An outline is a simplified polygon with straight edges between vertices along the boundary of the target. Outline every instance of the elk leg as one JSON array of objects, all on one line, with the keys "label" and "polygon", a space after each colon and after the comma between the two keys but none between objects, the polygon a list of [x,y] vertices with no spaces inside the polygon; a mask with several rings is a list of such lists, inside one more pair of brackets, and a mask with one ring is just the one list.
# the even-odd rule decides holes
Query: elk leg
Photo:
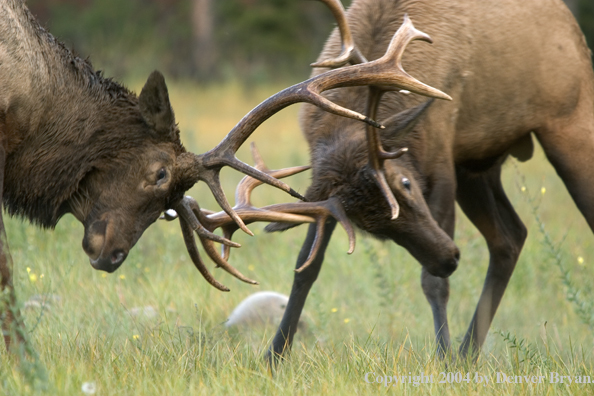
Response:
[{"label": "elk leg", "polygon": [[564,119],[558,122],[562,125],[551,126],[547,129],[539,130],[535,133],[545,152],[547,157],[563,181],[574,201],[590,227],[594,232],[594,168],[592,164],[592,153],[594,153],[594,109],[590,102],[588,106],[584,106],[570,119]]},{"label": "elk leg", "polygon": [[[322,242],[314,261],[303,271],[295,274],[294,280],[289,300],[279,327],[268,352],[267,356],[272,368],[272,363],[277,361],[284,353],[290,349],[305,302],[309,292],[319,273],[323,262],[325,251],[328,245],[333,231],[336,225],[336,220],[330,219],[325,222]],[[297,260],[296,268],[300,268],[307,259],[316,236],[316,224],[311,224]]]},{"label": "elk leg", "polygon": [[[2,331],[4,338],[6,349],[10,349],[13,336],[16,336],[16,342],[19,344],[23,342],[22,331],[22,325],[16,307],[16,298],[13,284],[12,273],[12,260],[9,252],[2,213],[0,211],[0,315],[2,323]],[[5,154],[4,148],[0,144],[0,203],[2,200],[2,196],[4,176]]]},{"label": "elk leg", "polygon": [[421,276],[421,285],[426,298],[431,306],[434,322],[434,327],[435,331],[438,355],[443,358],[451,349],[450,335],[447,317],[447,305],[449,297],[449,280],[437,277],[431,275],[423,268]]},{"label": "elk leg", "polygon": [[[424,294],[432,310],[438,355],[442,358],[451,351],[451,345],[449,328],[447,316],[447,306],[449,298],[449,279],[440,278],[432,275],[423,268],[421,276],[421,283]],[[442,184],[433,190],[439,192],[428,197],[427,202],[430,208],[432,215],[442,229],[453,239],[455,228],[454,188],[452,183],[447,182],[453,179],[453,170],[451,178],[444,175],[441,179]]]},{"label": "elk leg", "polygon": [[473,173],[463,168],[457,168],[456,173],[458,182],[457,201],[464,212],[485,238],[489,250],[490,258],[487,274],[479,301],[469,327],[460,347],[460,356],[465,356],[470,352],[476,357],[486,337],[490,326],[516,264],[527,235],[527,231],[508,199],[503,189],[500,178],[501,165],[498,165],[483,173]]}]

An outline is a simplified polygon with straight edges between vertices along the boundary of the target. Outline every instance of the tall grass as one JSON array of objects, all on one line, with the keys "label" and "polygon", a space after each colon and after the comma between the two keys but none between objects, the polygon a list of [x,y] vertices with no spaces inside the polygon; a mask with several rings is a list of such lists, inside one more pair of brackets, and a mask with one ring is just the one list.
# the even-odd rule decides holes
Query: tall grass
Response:
[{"label": "tall grass", "polygon": [[[79,395],[93,390],[97,395],[330,394],[372,394],[398,388],[403,394],[590,394],[594,385],[548,383],[551,374],[594,377],[592,330],[568,294],[567,273],[577,296],[589,305],[594,253],[592,233],[540,151],[532,161],[504,168],[504,183],[513,203],[529,229],[529,236],[477,364],[464,361],[443,362],[436,358],[431,312],[420,288],[420,266],[400,247],[359,235],[356,253],[345,255],[348,245],[345,233],[338,229],[329,247],[323,269],[305,307],[308,331],[296,335],[293,353],[272,377],[263,357],[275,330],[270,328],[255,337],[227,333],[222,323],[241,299],[260,289],[288,293],[292,284],[294,261],[305,233],[303,226],[280,234],[264,234],[260,225],[249,226],[256,234],[255,239],[238,233],[236,238],[244,247],[232,251],[232,264],[260,282],[260,286],[249,286],[216,269],[215,276],[233,290],[224,294],[206,284],[187,257],[177,223],[158,222],[147,230],[121,269],[110,275],[92,270],[80,245],[84,228],[71,217],[65,217],[53,232],[43,232],[17,219],[7,219],[8,238],[15,265],[15,282],[20,303],[47,296],[47,306],[30,306],[23,311],[30,338],[48,375],[43,388],[19,373],[14,357],[0,351],[0,394],[16,395],[37,394]],[[280,86],[247,91],[235,85],[202,89],[187,85],[172,86],[171,96],[186,146],[199,153],[212,148],[246,112]],[[477,303],[488,263],[487,247],[476,229],[459,213],[456,241],[462,252],[460,267],[452,276],[449,318],[454,347],[458,346]],[[296,124],[297,109],[291,108],[273,117],[253,136],[271,169],[307,163],[309,152]],[[264,186],[255,191],[254,204],[261,205],[289,200],[286,195]],[[498,372],[513,376],[544,376],[543,383],[494,383]],[[208,190],[200,185],[189,192],[205,207],[216,208]],[[241,175],[225,170],[222,178],[229,196]],[[159,314],[153,318],[133,315],[135,307],[153,306]],[[290,184],[303,193],[308,184],[308,175],[295,177]],[[385,387],[386,376],[404,378],[404,383]],[[414,384],[420,374],[433,377],[433,383]],[[247,149],[241,149],[240,158],[250,161]],[[544,229],[553,245],[545,241],[540,230]],[[562,259],[563,269],[555,262],[557,254]],[[489,383],[474,381],[487,376]]]}]

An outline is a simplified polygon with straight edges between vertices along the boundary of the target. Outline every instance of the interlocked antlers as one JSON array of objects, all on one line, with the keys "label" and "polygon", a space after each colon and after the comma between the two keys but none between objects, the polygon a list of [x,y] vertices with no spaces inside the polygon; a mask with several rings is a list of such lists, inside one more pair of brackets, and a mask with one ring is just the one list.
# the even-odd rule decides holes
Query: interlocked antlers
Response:
[{"label": "interlocked antlers", "polygon": [[[337,19],[343,42],[343,53],[335,59],[313,64],[318,67],[338,67],[349,62],[353,65],[331,70],[282,91],[267,99],[247,114],[216,148],[201,155],[186,153],[179,156],[178,160],[187,174],[185,179],[190,181],[186,190],[199,180],[206,182],[224,212],[215,214],[202,210],[192,198],[186,197],[172,207],[180,214],[181,227],[188,250],[196,266],[210,283],[221,290],[229,290],[212,277],[199,257],[192,231],[197,233],[208,255],[221,267],[238,278],[249,283],[255,283],[228,264],[229,247],[240,246],[229,239],[237,227],[251,235],[245,224],[254,221],[265,221],[297,223],[318,221],[316,240],[307,261],[297,272],[307,267],[314,259],[321,241],[324,222],[331,215],[341,222],[349,234],[350,250],[354,249],[354,234],[340,203],[335,197],[323,202],[311,203],[301,202],[297,203],[273,205],[260,209],[254,208],[249,202],[249,191],[262,182],[275,186],[300,199],[305,199],[284,183],[276,179],[296,172],[294,168],[271,172],[256,158],[256,167],[251,167],[236,158],[235,153],[259,125],[277,112],[292,104],[303,102],[313,104],[330,113],[366,122],[370,163],[374,171],[374,176],[392,210],[393,220],[398,216],[399,207],[387,183],[383,169],[385,159],[396,158],[404,153],[406,148],[395,152],[383,152],[376,128],[384,128],[374,120],[382,93],[389,90],[406,90],[430,97],[451,100],[448,95],[415,79],[404,71],[401,64],[402,56],[409,41],[418,39],[431,42],[429,36],[415,29],[408,16],[395,34],[384,56],[368,63],[354,45],[341,3],[337,0],[320,0],[330,7]],[[366,116],[338,105],[320,95],[326,90],[350,86],[371,86]],[[251,176],[253,180],[244,182],[244,187],[238,191],[239,205],[231,209],[220,184],[219,175],[222,166],[229,166]],[[212,241],[224,244],[223,256],[218,255],[214,250]],[[225,237],[217,235],[211,231],[222,226]]]},{"label": "interlocked antlers", "polygon": [[[229,289],[214,279],[200,258],[192,230],[196,230],[202,245],[208,256],[220,267],[242,281],[253,284],[258,283],[247,278],[227,262],[230,252],[229,246],[240,246],[229,240],[239,227],[228,213],[222,212],[215,213],[200,208],[195,200],[191,197],[185,197],[177,207],[184,240],[191,258],[195,265],[208,282],[219,290],[228,291]],[[354,250],[355,240],[354,230],[342,208],[334,199],[315,203],[305,202],[284,203],[271,205],[261,208],[254,207],[251,203],[251,194],[254,188],[263,183],[258,180],[246,175],[239,183],[236,190],[236,205],[233,209],[246,225],[256,221],[291,223],[318,223],[318,230],[322,229],[329,216],[336,218],[343,226],[349,237],[349,254]],[[252,153],[255,163],[255,168],[275,178],[282,178],[299,173],[310,168],[307,166],[295,167],[278,170],[269,170],[264,163],[254,145],[252,143]],[[308,260],[302,268],[308,266],[317,253],[321,242],[321,231],[320,236],[312,248]],[[217,242],[224,242],[222,255],[217,254],[213,240],[209,235],[216,235]],[[211,233],[218,228],[223,230],[224,238]],[[176,217],[169,215],[169,219]]]}]

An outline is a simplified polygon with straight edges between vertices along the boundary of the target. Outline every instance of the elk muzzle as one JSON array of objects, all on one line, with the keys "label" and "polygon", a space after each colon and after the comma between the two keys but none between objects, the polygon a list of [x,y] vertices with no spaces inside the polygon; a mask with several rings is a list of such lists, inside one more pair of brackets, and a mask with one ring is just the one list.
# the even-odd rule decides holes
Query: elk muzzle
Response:
[{"label": "elk muzzle", "polygon": [[123,246],[127,243],[121,238],[117,237],[115,232],[117,227],[116,222],[108,216],[105,215],[94,221],[88,226],[85,225],[85,233],[82,244],[84,250],[88,255],[93,268],[111,273],[118,269],[126,258],[129,250],[129,246]]},{"label": "elk muzzle", "polygon": [[457,269],[460,256],[459,250],[455,244],[440,228],[439,232],[433,235],[433,241],[426,240],[424,244],[416,241],[411,244],[404,244],[409,251],[431,275],[442,278],[447,278]]}]

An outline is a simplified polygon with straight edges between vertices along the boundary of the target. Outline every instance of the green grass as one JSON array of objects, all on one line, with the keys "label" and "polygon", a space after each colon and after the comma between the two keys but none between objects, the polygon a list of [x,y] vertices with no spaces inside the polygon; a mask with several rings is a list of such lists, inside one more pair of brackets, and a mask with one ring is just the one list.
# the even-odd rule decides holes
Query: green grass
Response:
[{"label": "green grass", "polygon": [[[540,150],[532,161],[525,164],[506,164],[504,175],[506,190],[529,230],[529,236],[478,363],[456,362],[446,365],[435,357],[431,313],[420,287],[420,265],[400,247],[358,235],[356,252],[348,257],[346,233],[338,229],[329,248],[323,268],[305,307],[309,331],[297,334],[292,355],[273,378],[262,357],[273,335],[273,328],[255,337],[226,333],[222,323],[239,302],[254,291],[272,290],[288,294],[292,283],[294,261],[305,233],[304,226],[279,234],[265,234],[260,225],[251,225],[255,239],[238,233],[236,239],[244,246],[232,252],[231,264],[260,282],[259,287],[243,284],[220,270],[213,269],[214,276],[232,289],[230,293],[218,292],[204,281],[187,256],[177,222],[158,222],[147,230],[121,269],[109,276],[92,269],[80,245],[84,228],[68,215],[53,232],[43,232],[17,219],[7,219],[8,239],[15,264],[14,273],[19,300],[23,302],[38,294],[55,294],[61,298],[47,309],[27,308],[25,318],[33,344],[49,377],[45,384],[20,375],[13,357],[0,350],[0,394],[19,395],[42,393],[79,396],[84,382],[95,382],[97,395],[330,394],[386,393],[391,388],[365,382],[365,373],[374,372],[374,376],[433,375],[434,384],[396,384],[404,394],[591,394],[594,385],[548,383],[549,372],[572,376],[589,375],[594,379],[591,309],[594,253],[593,235]],[[246,112],[280,86],[247,92],[233,85],[203,89],[182,84],[171,87],[171,97],[186,145],[197,153],[212,148]],[[457,349],[476,305],[489,259],[483,238],[461,213],[457,224],[456,241],[462,252],[460,267],[451,277],[450,326],[454,345]],[[252,136],[271,169],[307,163],[308,149],[298,129],[296,106],[276,115]],[[537,375],[548,377],[540,384],[493,384],[498,371],[514,376]],[[284,194],[263,186],[255,195],[254,204],[263,205],[289,199]],[[439,384],[440,373],[471,373],[470,383]],[[161,315],[156,319],[132,317],[131,308],[153,305]],[[190,192],[205,207],[216,208],[208,190],[199,185]],[[227,169],[222,175],[229,197],[241,175]],[[293,178],[291,185],[304,192],[308,182],[308,174]],[[486,386],[474,382],[475,372],[491,379]],[[243,148],[239,157],[249,162],[248,150]]]}]

